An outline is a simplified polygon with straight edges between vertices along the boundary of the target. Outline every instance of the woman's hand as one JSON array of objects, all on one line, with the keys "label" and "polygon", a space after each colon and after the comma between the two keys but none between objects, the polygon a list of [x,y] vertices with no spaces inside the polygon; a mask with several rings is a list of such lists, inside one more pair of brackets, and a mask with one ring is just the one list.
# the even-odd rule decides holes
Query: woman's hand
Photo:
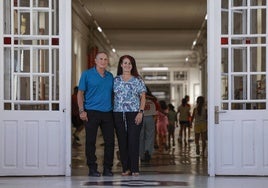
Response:
[{"label": "woman's hand", "polygon": [[142,122],[143,114],[144,113],[140,112],[136,115],[135,121],[136,125],[138,125]]}]

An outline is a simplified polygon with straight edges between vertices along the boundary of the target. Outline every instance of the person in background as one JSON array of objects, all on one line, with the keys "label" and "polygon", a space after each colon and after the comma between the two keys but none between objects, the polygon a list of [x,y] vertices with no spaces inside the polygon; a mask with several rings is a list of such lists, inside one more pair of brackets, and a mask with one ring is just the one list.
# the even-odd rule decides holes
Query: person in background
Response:
[{"label": "person in background", "polygon": [[174,137],[175,128],[177,121],[177,114],[174,109],[174,107],[171,103],[169,104],[168,105],[168,122],[169,120],[168,127],[168,146],[170,149],[171,145],[171,138],[172,140],[172,146],[175,146],[175,135]]},{"label": "person in background", "polygon": [[202,151],[201,155],[203,155],[204,157],[206,147],[206,143],[207,127],[207,110],[205,106],[205,100],[203,96],[199,96],[197,99],[197,104],[193,111],[193,114],[192,119],[194,123],[195,140],[196,148],[196,154],[199,155],[200,155],[200,149],[199,144],[200,137],[201,135],[202,145]]},{"label": "person in background", "polygon": [[168,148],[167,144],[166,143],[166,138],[168,130],[167,131],[168,121],[168,116],[167,118],[168,111],[168,107],[165,101],[164,100],[160,100],[162,101],[159,101],[160,108],[158,112],[157,110],[157,130],[159,146],[159,151],[162,151],[163,149],[167,150]]},{"label": "person in background", "polygon": [[148,162],[150,161],[154,148],[155,128],[155,122],[157,106],[157,98],[151,93],[150,89],[146,86],[147,91],[146,94],[146,101],[144,111],[144,115],[143,124],[140,135],[140,148],[139,153],[141,161]]},{"label": "person in background", "polygon": [[[190,111],[190,107],[191,106],[187,105],[187,100],[184,98],[183,97],[181,104],[178,108],[177,113],[179,117],[178,116],[180,126],[179,139],[179,143],[182,143],[182,139],[184,136],[184,141],[186,144],[186,130],[191,124],[189,120],[190,120],[191,115]],[[188,135],[190,134],[188,128]]]},{"label": "person in background", "polygon": [[113,89],[114,93],[114,114],[115,128],[117,136],[118,143],[120,156],[120,160],[122,165],[122,175],[125,176],[129,175],[138,176],[139,174],[139,147],[140,133],[141,131],[146,98],[146,87],[144,82],[138,72],[135,59],[129,55],[125,55],[120,57],[117,70],[117,75],[114,79],[114,85]]},{"label": "person in background", "polygon": [[80,141],[79,135],[81,131],[82,131],[84,127],[84,123],[83,122],[80,118],[79,113],[79,109],[77,100],[78,86],[75,86],[73,90],[72,98],[71,100],[72,104],[71,106],[72,110],[72,114],[71,117],[72,123],[75,129],[75,132],[73,134],[74,139],[73,142],[73,146],[81,146],[81,144],[77,141]]},{"label": "person in background", "polygon": [[103,172],[102,176],[113,176],[112,170],[114,155],[114,126],[112,108],[113,110],[112,102],[113,80],[113,75],[109,72],[106,69],[108,65],[108,57],[107,53],[103,52],[99,52],[96,56],[95,61],[95,66],[83,72],[80,78],[78,92],[78,102],[80,118],[84,121],[86,121],[86,150],[87,164],[89,168],[89,176],[94,176],[98,177],[102,174],[98,171],[97,158],[95,154],[96,150],[96,139],[99,126],[101,128],[104,141],[104,149]]},{"label": "person in background", "polygon": [[[190,123],[188,127],[187,126],[188,132],[188,142],[192,142],[194,140],[192,139],[191,138],[191,133],[192,123],[191,114],[189,117],[189,123]],[[190,108],[191,111],[191,105],[189,103],[190,99],[189,95],[185,95],[185,97],[184,97],[186,101],[186,103]]]}]

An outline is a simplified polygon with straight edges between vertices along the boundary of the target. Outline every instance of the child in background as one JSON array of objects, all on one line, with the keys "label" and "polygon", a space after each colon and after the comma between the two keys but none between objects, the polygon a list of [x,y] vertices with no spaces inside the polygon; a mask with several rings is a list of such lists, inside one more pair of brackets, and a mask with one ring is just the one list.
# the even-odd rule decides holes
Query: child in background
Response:
[{"label": "child in background", "polygon": [[203,155],[204,157],[206,147],[206,143],[207,125],[207,110],[205,106],[205,100],[203,96],[199,96],[197,99],[197,104],[195,108],[194,109],[192,119],[194,123],[195,140],[196,148],[196,154],[199,155],[200,155],[200,149],[199,144],[200,136],[201,134],[202,146],[202,151],[201,155]]},{"label": "child in background", "polygon": [[159,150],[162,151],[163,148],[167,150],[168,149],[166,143],[166,137],[168,130],[167,132],[168,121],[167,112],[168,114],[168,109],[167,105],[165,101],[161,100],[162,101],[159,101],[160,108],[157,112],[157,121],[156,126],[157,124],[157,130],[159,146]]},{"label": "child in background", "polygon": [[170,149],[171,143],[171,138],[172,140],[172,146],[175,146],[175,138],[174,134],[175,130],[175,126],[177,122],[177,114],[174,109],[174,106],[172,104],[168,104],[168,122],[169,120],[168,129],[168,146]]}]

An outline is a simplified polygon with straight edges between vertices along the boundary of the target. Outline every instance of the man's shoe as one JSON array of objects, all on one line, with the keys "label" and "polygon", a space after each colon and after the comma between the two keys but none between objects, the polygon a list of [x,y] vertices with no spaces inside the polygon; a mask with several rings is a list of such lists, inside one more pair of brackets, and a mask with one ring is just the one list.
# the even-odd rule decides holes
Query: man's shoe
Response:
[{"label": "man's shoe", "polygon": [[101,176],[100,172],[96,171],[90,171],[88,175],[88,176],[99,177]]},{"label": "man's shoe", "polygon": [[113,176],[113,172],[110,170],[106,169],[104,170],[102,175],[105,176]]}]

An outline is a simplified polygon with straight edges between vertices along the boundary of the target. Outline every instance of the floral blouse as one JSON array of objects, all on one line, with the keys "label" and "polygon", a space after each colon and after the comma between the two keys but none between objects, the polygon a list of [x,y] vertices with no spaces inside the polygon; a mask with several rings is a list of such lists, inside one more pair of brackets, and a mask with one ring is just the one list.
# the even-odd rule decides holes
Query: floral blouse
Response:
[{"label": "floral blouse", "polygon": [[146,92],[146,87],[144,81],[140,78],[134,77],[132,76],[130,80],[126,81],[123,80],[121,75],[114,77],[114,84],[113,88],[114,94],[114,112],[134,112],[139,111],[140,103],[140,97],[143,92]]}]

